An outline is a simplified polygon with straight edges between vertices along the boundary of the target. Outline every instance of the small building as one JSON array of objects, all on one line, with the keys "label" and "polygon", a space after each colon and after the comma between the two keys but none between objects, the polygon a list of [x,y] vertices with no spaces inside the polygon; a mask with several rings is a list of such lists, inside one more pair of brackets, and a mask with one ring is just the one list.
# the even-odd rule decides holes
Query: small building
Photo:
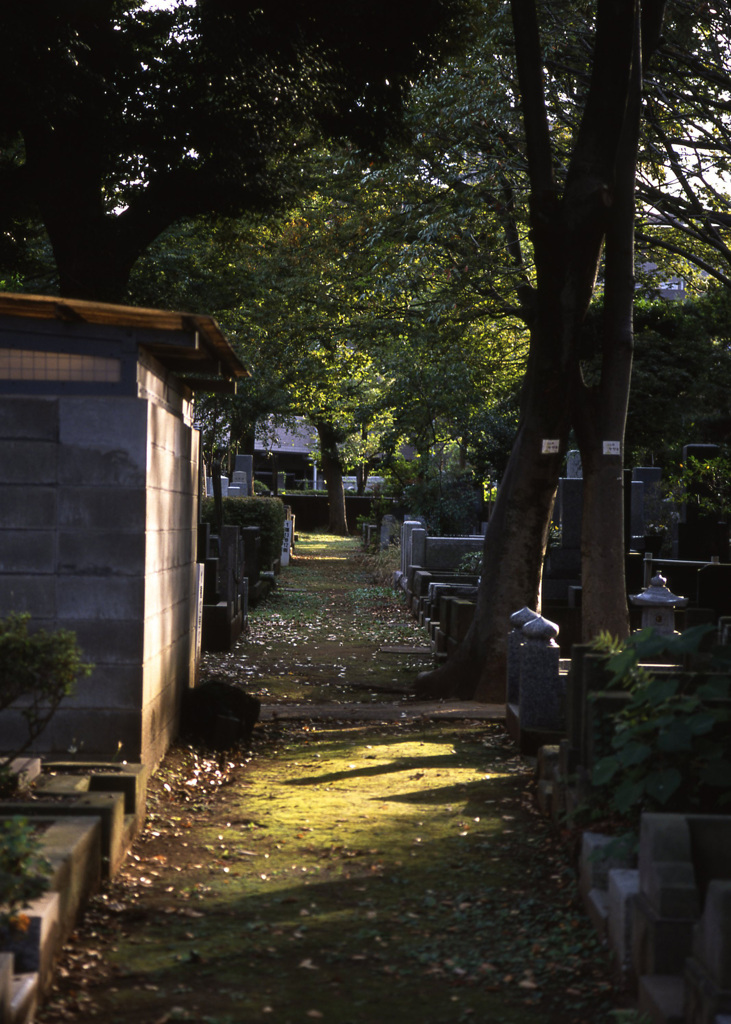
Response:
[{"label": "small building", "polygon": [[254,452],[254,477],[263,483],[274,493],[286,489],[313,489],[324,488],[325,483],[314,459],[314,454],[319,448],[318,432],[301,417],[297,417],[292,424],[279,425],[268,419],[257,434]]},{"label": "small building", "polygon": [[[118,757],[153,764],[160,760],[177,730],[181,693],[194,682],[198,655],[201,572],[196,559],[200,483],[199,434],[193,425],[193,391],[233,390],[246,371],[211,317],[47,297],[0,294],[0,613],[29,612],[32,627],[74,630],[87,660],[96,664],[92,675],[79,683],[75,695],[63,701],[39,742],[43,752],[59,754],[80,746],[82,757]],[[0,715],[0,751],[10,749],[24,723],[12,709]]]}]

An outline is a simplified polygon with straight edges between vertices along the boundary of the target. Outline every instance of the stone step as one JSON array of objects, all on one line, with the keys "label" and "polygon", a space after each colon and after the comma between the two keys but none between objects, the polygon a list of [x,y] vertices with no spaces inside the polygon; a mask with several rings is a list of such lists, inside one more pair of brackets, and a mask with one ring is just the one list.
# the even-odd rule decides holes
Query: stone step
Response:
[{"label": "stone step", "polygon": [[638,1008],[640,1012],[647,1014],[653,1024],[684,1024],[685,1019],[683,1010],[685,993],[683,980],[682,976],[666,975],[644,975],[639,978],[638,993]]},{"label": "stone step", "polygon": [[39,978],[37,973],[27,973],[14,976],[11,984],[9,1014],[8,1024],[31,1024],[34,1018],[39,998]]}]

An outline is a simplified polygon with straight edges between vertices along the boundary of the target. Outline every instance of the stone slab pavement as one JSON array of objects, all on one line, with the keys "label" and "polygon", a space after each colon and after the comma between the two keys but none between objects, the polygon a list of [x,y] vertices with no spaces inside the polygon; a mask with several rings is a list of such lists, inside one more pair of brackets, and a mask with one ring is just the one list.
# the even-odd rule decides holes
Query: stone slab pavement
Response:
[{"label": "stone slab pavement", "polygon": [[309,719],[328,721],[352,721],[443,720],[472,720],[499,721],[505,719],[505,705],[454,700],[448,701],[416,702],[412,701],[356,703],[262,704],[260,715],[261,721]]}]

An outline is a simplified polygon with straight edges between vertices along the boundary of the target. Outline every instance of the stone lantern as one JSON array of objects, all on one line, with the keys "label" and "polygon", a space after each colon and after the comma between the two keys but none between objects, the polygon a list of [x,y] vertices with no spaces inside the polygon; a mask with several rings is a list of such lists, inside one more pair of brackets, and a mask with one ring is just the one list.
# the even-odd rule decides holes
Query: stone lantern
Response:
[{"label": "stone lantern", "polygon": [[630,596],[631,603],[643,609],[641,623],[643,629],[649,627],[662,634],[672,635],[675,631],[674,611],[676,607],[685,608],[690,599],[673,594],[667,586],[667,580],[659,573],[651,579],[650,584],[640,594]]}]

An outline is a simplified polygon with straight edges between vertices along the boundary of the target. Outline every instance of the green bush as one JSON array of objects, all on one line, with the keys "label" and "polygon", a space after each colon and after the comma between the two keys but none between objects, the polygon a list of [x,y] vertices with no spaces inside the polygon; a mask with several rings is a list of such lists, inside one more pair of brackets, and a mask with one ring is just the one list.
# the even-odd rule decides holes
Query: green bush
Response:
[{"label": "green bush", "polygon": [[[664,810],[680,812],[712,811],[731,801],[731,683],[731,648],[715,647],[701,663],[697,656],[712,627],[698,626],[672,637],[647,629],[633,636],[607,657],[607,667],[611,675],[610,686],[627,691],[628,702],[614,718],[610,752],[593,766],[592,783],[604,795],[611,810],[624,817],[634,817],[644,810]],[[701,670],[654,675],[640,664],[640,660],[668,660],[673,664],[702,663]]]},{"label": "green bush", "polygon": [[[240,497],[222,499],[224,525],[255,526],[260,528],[261,543],[260,554],[262,568],[266,570],[281,554],[285,516],[284,503],[278,498],[252,497],[239,498]],[[202,503],[201,518],[204,523],[215,525],[215,498],[206,498]]]},{"label": "green bush", "polygon": [[73,631],[59,630],[51,633],[41,629],[31,633],[27,630],[31,615],[11,613],[6,619],[0,619],[0,711],[17,702],[17,709],[24,719],[27,727],[26,735],[19,735],[14,750],[3,755],[0,770],[6,769],[10,761],[24,752],[44,730],[63,698],[71,693],[74,685],[79,678],[89,675],[93,666],[82,661],[82,654]]},{"label": "green bush", "polygon": [[38,830],[23,817],[15,816],[0,824],[0,927],[24,931],[28,921],[18,912],[31,901],[47,890],[51,866],[39,853],[40,840]]},{"label": "green bush", "polygon": [[435,536],[451,536],[468,535],[475,529],[479,507],[479,500],[471,476],[460,474],[445,474],[426,477],[405,487],[402,498],[408,507],[409,514],[423,517],[426,523],[428,534]]},{"label": "green bush", "polygon": [[459,573],[467,573],[471,575],[481,575],[483,568],[483,551],[473,551],[463,555],[457,567]]}]

